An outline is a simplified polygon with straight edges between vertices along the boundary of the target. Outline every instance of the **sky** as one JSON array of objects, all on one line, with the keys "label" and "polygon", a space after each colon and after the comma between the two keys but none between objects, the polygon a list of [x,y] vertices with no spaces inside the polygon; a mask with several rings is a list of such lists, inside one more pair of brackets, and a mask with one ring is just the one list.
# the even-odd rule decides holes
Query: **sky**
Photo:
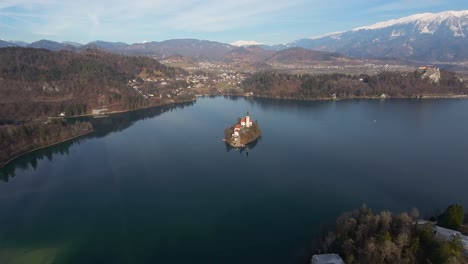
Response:
[{"label": "sky", "polygon": [[160,41],[169,39],[192,38],[230,43],[241,40],[270,44],[284,44],[298,39],[312,37],[339,31],[346,31],[356,27],[364,26],[391,19],[399,18],[417,13],[438,12],[453,10],[468,10],[468,0],[398,0],[394,1],[374,0],[172,0],[14,0],[0,0],[0,39],[32,42],[42,39],[47,39],[60,42],[71,41],[85,44],[95,40],[118,41],[129,43],[138,43],[146,41]]}]

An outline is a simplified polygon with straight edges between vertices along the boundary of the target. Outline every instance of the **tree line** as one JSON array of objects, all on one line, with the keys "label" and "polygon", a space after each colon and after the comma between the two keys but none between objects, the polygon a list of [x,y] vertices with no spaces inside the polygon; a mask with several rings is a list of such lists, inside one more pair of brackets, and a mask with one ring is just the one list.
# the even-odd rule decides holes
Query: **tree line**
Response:
[{"label": "tree line", "polygon": [[12,158],[41,147],[49,145],[78,136],[87,132],[92,131],[92,125],[88,122],[77,122],[72,124],[68,124],[61,119],[53,119],[47,123],[35,122],[31,122],[19,125],[4,125],[0,126],[0,166]]},{"label": "tree line", "polygon": [[377,97],[383,94],[393,97],[416,97],[427,94],[466,94],[468,91],[465,84],[455,73],[441,70],[440,73],[441,77],[439,81],[435,82],[425,77],[424,71],[418,71],[411,72],[385,72],[375,75],[364,75],[326,74],[312,75],[308,74],[296,75],[284,73],[272,72],[263,72],[255,73],[248,77],[243,83],[243,87],[246,92],[251,92],[261,96],[287,98],[312,99],[320,99],[331,98],[335,96],[338,98],[360,98]]}]

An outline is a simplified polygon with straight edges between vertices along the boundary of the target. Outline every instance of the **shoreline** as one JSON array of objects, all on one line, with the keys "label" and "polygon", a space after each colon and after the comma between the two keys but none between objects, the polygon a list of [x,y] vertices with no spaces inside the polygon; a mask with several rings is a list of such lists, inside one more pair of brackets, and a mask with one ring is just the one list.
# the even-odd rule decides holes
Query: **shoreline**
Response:
[{"label": "shoreline", "polygon": [[10,163],[11,162],[25,155],[41,149],[45,148],[69,141],[83,136],[91,133],[95,131],[93,129],[91,130],[72,137],[61,140],[57,142],[51,143],[47,145],[41,146],[28,151],[17,155],[11,158],[5,162],[1,163],[0,164],[0,169],[4,167]]},{"label": "shoreline", "polygon": [[245,143],[246,144],[242,144],[239,146],[237,146],[227,142],[225,141],[227,140],[223,139],[224,142],[234,148],[243,148],[248,147],[248,145],[253,143],[258,140],[261,136],[260,134],[259,136],[258,136],[254,139]]},{"label": "shoreline", "polygon": [[245,143],[246,144],[240,144],[239,146],[231,144],[232,143],[228,143],[224,138],[223,141],[224,142],[230,146],[234,148],[243,148],[248,147],[249,144],[253,143],[258,140],[261,136],[260,134],[259,136],[258,136],[254,139],[250,141]]},{"label": "shoreline", "polygon": [[82,115],[78,115],[67,117],[64,118],[69,118],[90,117],[95,117],[93,116],[102,117],[100,116],[105,117],[105,115],[109,115],[123,113],[131,112],[145,109],[173,105],[179,104],[192,102],[196,102],[196,98],[192,99],[194,100],[186,100],[168,103],[156,105],[149,106],[137,108],[129,110],[119,110],[108,112],[106,112],[101,115],[86,114]]},{"label": "shoreline", "polygon": [[271,96],[263,95],[256,95],[234,94],[217,94],[219,95],[211,94],[205,94],[201,95],[196,95],[196,97],[225,96],[233,96],[247,98],[260,98],[282,100],[310,101],[330,101],[353,100],[375,100],[398,99],[457,99],[461,100],[464,99],[468,99],[468,94],[429,94],[413,96],[387,96],[383,98],[379,96],[373,97],[369,96],[363,97],[341,97],[335,98],[331,97],[311,98],[286,97]]},{"label": "shoreline", "polygon": [[[65,139],[43,146],[38,147],[23,153],[17,155],[11,158],[5,162],[0,162],[0,169],[4,167],[11,162],[21,157],[22,156],[40,149],[46,148],[52,146],[69,141],[88,134],[94,131],[94,129],[91,130],[86,132],[79,135],[74,136],[70,138]],[[187,100],[158,105],[139,108],[130,110],[124,110],[114,111],[106,113],[104,114],[109,115],[129,112],[146,109],[156,107],[160,107],[165,106],[185,103],[194,102],[196,101],[196,97],[192,100]],[[69,118],[90,117],[96,116],[97,115],[87,114],[86,115],[82,115],[69,117]]]},{"label": "shoreline", "polygon": [[[105,115],[109,115],[123,113],[131,112],[140,110],[158,107],[168,106],[171,105],[184,104],[182,103],[196,102],[196,98],[192,99],[194,100],[186,100],[168,103],[143,107],[138,108],[129,110],[120,110],[109,112],[104,113]],[[89,114],[85,116],[100,116],[98,115]]]}]

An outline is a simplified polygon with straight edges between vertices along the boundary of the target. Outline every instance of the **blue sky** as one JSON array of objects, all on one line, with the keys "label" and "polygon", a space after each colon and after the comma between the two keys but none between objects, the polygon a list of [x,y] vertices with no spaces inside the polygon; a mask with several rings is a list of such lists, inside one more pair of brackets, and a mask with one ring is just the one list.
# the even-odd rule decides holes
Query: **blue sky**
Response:
[{"label": "blue sky", "polygon": [[131,0],[0,0],[0,39],[32,42],[41,39],[48,39],[56,41],[73,41],[81,43],[87,43],[94,40],[119,41],[130,43],[149,41],[158,41],[177,38],[190,38],[205,39],[229,43],[239,40],[250,40],[270,44],[287,43],[297,39],[316,36],[332,32],[349,30],[353,28],[417,13],[468,9],[468,0],[400,0],[394,1],[372,0],[195,0]]}]

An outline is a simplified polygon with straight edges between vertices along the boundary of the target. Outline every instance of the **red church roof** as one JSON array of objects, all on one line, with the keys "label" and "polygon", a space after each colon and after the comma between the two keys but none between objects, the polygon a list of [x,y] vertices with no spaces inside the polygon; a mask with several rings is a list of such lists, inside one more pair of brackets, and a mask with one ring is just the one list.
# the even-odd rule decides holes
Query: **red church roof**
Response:
[{"label": "red church roof", "polygon": [[241,122],[246,122],[246,118],[245,117],[241,119]]},{"label": "red church roof", "polygon": [[241,127],[241,125],[240,124],[236,124],[235,128],[236,128],[240,129]]}]

